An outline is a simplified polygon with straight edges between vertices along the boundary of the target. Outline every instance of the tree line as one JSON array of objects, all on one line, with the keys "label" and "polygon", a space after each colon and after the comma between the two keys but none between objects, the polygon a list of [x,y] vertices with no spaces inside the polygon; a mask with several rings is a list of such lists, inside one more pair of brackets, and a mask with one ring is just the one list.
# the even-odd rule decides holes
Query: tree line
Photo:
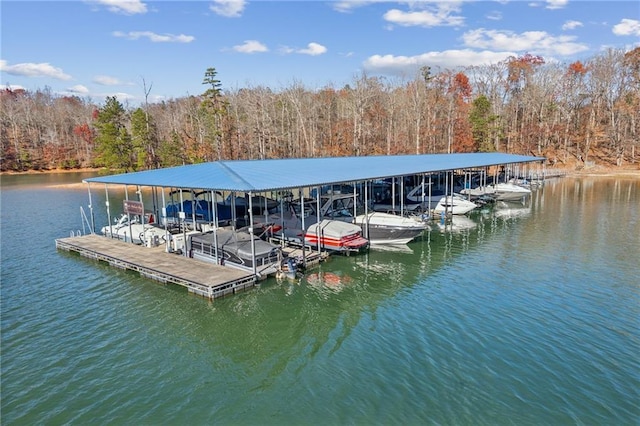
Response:
[{"label": "tree line", "polygon": [[392,80],[360,74],[342,88],[327,87],[312,91],[296,81],[278,91],[262,86],[223,90],[215,68],[206,69],[202,83],[206,89],[202,94],[152,103],[146,101],[152,90],[143,79],[145,100],[139,107],[130,108],[115,97],[108,97],[101,106],[81,97],[56,95],[47,88],[33,92],[7,89],[0,92],[1,145],[0,162],[2,171],[44,170],[57,168],[106,167],[112,170],[132,171],[219,160],[413,154],[461,152],[500,152],[544,156],[553,164],[584,164],[592,162],[614,165],[637,163],[640,129],[640,47],[630,51],[611,49],[585,61],[566,64],[545,61],[543,57],[528,54],[491,65],[467,67],[461,70],[434,70],[425,66],[411,79]]}]

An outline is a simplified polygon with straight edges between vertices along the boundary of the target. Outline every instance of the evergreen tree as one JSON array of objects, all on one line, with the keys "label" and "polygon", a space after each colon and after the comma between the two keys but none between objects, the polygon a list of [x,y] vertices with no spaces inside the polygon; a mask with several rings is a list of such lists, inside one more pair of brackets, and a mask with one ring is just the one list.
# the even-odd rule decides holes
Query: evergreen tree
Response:
[{"label": "evergreen tree", "polygon": [[105,104],[98,112],[96,120],[94,124],[97,130],[96,143],[97,159],[96,163],[107,168],[128,171],[133,168],[133,163],[132,159],[133,147],[131,138],[125,126],[126,116],[126,112],[122,104],[114,97],[107,97]]},{"label": "evergreen tree", "polygon": [[182,148],[183,144],[177,132],[174,130],[171,134],[171,140],[163,140],[160,144],[158,153],[159,160],[161,167],[169,167],[181,165],[186,163],[184,154]]},{"label": "evergreen tree", "polygon": [[220,80],[216,79],[217,71],[212,66],[206,70],[203,83],[210,86],[202,96],[204,98],[201,104],[200,111],[202,115],[205,131],[206,142],[210,143],[217,160],[222,160],[223,143],[222,138],[223,133],[222,128],[222,123],[223,117],[228,113],[228,103],[223,97]]},{"label": "evergreen tree", "polygon": [[149,169],[157,167],[156,150],[156,145],[155,127],[149,115],[141,108],[137,108],[131,115],[131,132],[135,162],[135,166],[137,170],[145,169]]},{"label": "evergreen tree", "polygon": [[481,95],[473,101],[473,106],[469,116],[472,127],[472,131],[473,139],[477,147],[479,152],[490,152],[495,151],[492,141],[492,124],[497,118],[497,116],[491,114],[491,104],[485,95]]}]

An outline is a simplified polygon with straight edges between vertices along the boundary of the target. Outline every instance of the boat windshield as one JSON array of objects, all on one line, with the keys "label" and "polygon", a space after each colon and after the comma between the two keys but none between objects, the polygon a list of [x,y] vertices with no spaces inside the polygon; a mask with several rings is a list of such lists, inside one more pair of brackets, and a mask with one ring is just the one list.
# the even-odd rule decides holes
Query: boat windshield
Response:
[{"label": "boat windshield", "polygon": [[333,199],[331,203],[326,210],[324,214],[325,217],[333,217],[331,218],[340,217],[349,217],[353,216],[353,208],[354,204],[353,197],[343,198]]},{"label": "boat windshield", "polygon": [[305,201],[304,206],[304,215],[301,214],[302,210],[301,204],[298,199],[298,202],[294,201],[289,204],[289,209],[295,213],[295,215],[299,217],[302,216],[306,218],[310,216],[316,216],[315,200],[311,200]]}]

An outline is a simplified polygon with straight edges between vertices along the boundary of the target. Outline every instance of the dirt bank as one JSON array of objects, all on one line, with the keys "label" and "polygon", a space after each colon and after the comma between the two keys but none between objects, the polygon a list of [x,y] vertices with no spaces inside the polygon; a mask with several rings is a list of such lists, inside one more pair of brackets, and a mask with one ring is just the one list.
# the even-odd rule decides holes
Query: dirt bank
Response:
[{"label": "dirt bank", "polygon": [[595,166],[588,168],[584,168],[570,171],[566,174],[569,176],[627,176],[640,178],[640,165],[635,166],[608,167],[600,166]]}]

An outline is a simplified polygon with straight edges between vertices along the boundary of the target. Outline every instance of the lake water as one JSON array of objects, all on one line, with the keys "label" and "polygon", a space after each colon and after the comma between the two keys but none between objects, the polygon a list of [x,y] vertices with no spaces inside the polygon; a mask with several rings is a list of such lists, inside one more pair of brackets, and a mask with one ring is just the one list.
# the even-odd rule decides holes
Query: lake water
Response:
[{"label": "lake water", "polygon": [[[1,201],[1,421],[3,425],[60,424],[309,424],[602,425],[638,425],[640,414],[640,179],[617,177],[563,178],[549,182],[526,203],[479,211],[443,230],[438,225],[400,251],[377,251],[349,257],[335,256],[297,282],[269,280],[251,291],[211,302],[174,285],[167,286],[77,255],[56,250],[54,240],[82,227],[79,208],[88,205],[87,189],[54,186],[82,180],[83,174],[32,176],[2,176]],[[106,224],[103,191],[93,190],[97,227]]]}]

